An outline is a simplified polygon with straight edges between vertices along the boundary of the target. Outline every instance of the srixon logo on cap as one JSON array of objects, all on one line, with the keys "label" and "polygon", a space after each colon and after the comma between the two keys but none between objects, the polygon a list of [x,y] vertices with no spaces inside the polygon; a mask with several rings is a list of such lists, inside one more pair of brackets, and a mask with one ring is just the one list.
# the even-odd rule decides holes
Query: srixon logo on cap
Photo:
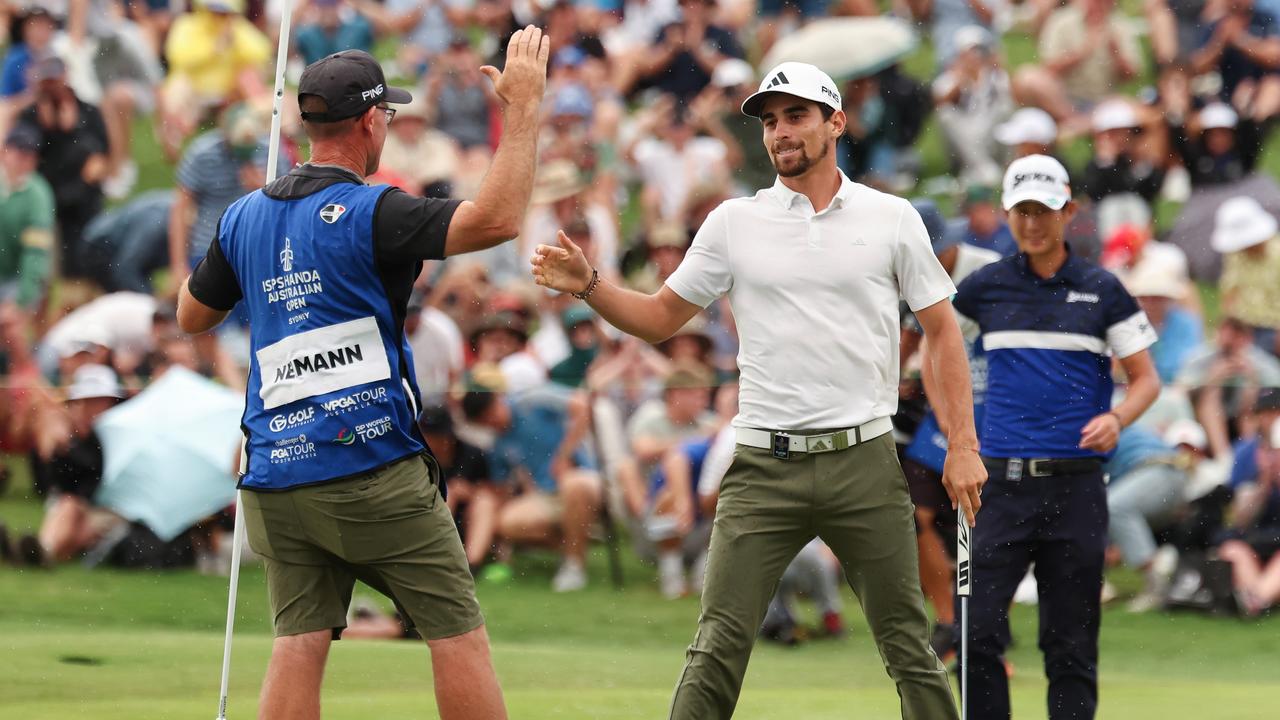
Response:
[{"label": "srixon logo on cap", "polygon": [[1038,181],[1053,184],[1061,181],[1052,175],[1036,172],[1029,173],[1020,173],[1014,176],[1013,180],[1012,187],[1017,187],[1026,181]]},{"label": "srixon logo on cap", "polygon": [[373,98],[381,97],[384,92],[384,84],[378,84],[375,88],[361,92],[362,101],[366,101]]}]

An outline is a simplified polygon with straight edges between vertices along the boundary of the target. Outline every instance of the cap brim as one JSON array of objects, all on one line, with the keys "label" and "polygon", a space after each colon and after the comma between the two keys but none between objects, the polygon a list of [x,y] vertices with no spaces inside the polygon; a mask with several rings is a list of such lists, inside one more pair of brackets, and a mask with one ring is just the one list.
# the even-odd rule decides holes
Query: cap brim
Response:
[{"label": "cap brim", "polygon": [[1067,203],[1070,198],[1056,197],[1046,198],[1042,193],[1028,192],[1026,193],[1017,193],[1007,194],[1002,196],[1002,206],[1006,211],[1011,210],[1016,206],[1021,203],[1030,201],[1038,203],[1055,211],[1061,210]]},{"label": "cap brim", "polygon": [[393,104],[407,104],[413,101],[413,96],[406,90],[399,88],[389,87],[386,93],[385,102]]},{"label": "cap brim", "polygon": [[835,109],[826,99],[818,97],[811,97],[795,92],[790,92],[775,90],[765,90],[756,92],[744,101],[741,108],[743,114],[757,118],[761,117],[763,106],[768,98],[773,95],[787,95]]}]

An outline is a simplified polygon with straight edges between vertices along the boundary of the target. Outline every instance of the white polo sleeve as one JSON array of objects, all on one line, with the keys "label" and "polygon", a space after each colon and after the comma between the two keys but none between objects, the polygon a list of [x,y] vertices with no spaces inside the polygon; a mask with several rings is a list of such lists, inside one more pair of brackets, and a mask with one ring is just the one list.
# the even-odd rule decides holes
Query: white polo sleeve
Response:
[{"label": "white polo sleeve", "polygon": [[894,268],[899,288],[899,296],[915,312],[933,305],[954,295],[956,290],[950,278],[933,253],[926,228],[918,212],[904,199],[900,204],[900,213],[894,259]]},{"label": "white polo sleeve", "polygon": [[1157,341],[1158,336],[1145,313],[1140,310],[1127,318],[1110,326],[1106,332],[1107,345],[1118,358],[1126,358],[1150,347]]},{"label": "white polo sleeve", "polygon": [[679,296],[690,303],[704,308],[729,291],[734,283],[728,253],[727,212],[722,204],[709,214],[696,235],[682,262],[666,281],[666,285]]}]

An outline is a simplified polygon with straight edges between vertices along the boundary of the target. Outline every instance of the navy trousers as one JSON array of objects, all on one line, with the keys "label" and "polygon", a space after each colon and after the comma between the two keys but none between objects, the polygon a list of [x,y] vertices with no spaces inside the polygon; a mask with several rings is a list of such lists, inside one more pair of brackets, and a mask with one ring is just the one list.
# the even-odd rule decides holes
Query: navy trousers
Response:
[{"label": "navy trousers", "polygon": [[1009,689],[1002,657],[1010,642],[1008,609],[1017,586],[1033,562],[1039,591],[1039,646],[1043,654],[1048,683],[1048,719],[1053,720],[1091,720],[1097,707],[1097,677],[1100,600],[1109,513],[1101,468],[1087,473],[1010,479],[993,471],[982,493],[982,504],[972,536],[971,556],[973,577],[969,622],[969,720],[1005,720],[1011,717]]}]

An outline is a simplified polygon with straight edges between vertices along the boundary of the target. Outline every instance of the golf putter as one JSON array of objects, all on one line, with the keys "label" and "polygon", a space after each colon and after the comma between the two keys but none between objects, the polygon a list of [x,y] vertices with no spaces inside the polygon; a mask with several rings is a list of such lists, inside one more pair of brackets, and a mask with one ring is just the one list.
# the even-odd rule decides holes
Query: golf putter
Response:
[{"label": "golf putter", "polygon": [[957,553],[957,580],[956,593],[960,600],[960,673],[961,695],[961,720],[968,720],[968,620],[969,598],[971,590],[971,575],[970,552],[971,530],[964,509],[960,508],[958,512]]}]

